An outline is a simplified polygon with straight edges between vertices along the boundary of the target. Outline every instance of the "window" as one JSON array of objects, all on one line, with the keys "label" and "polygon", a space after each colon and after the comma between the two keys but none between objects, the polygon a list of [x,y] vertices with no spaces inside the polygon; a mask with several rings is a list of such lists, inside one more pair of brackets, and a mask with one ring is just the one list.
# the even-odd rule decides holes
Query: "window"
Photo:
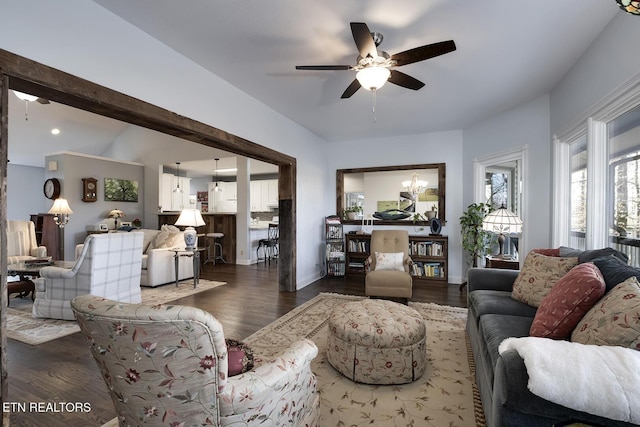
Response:
[{"label": "window", "polygon": [[612,246],[619,248],[629,255],[633,260],[634,265],[638,265],[638,253],[640,234],[640,106],[611,121],[607,126],[609,171],[608,190],[609,199],[606,205],[610,207],[607,213],[609,221],[609,235]]},{"label": "window", "polygon": [[585,249],[585,240],[587,213],[587,140],[585,135],[570,145],[570,171],[571,175],[570,196],[570,210],[571,210],[569,246],[579,249]]}]

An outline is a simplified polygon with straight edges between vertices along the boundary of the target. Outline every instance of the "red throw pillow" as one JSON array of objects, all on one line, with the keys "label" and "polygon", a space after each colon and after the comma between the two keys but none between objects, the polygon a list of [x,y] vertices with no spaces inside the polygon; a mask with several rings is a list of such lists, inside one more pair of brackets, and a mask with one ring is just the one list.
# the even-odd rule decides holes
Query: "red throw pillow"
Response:
[{"label": "red throw pillow", "polygon": [[542,255],[556,257],[560,257],[560,249],[558,248],[536,248],[538,249],[534,249],[531,251]]},{"label": "red throw pillow", "polygon": [[568,339],[579,322],[597,301],[601,299],[605,291],[605,283],[602,275],[598,268],[592,263],[583,263],[573,268],[554,285],[548,295],[543,298],[537,311],[532,325],[530,329],[530,336],[558,339]]},{"label": "red throw pillow", "polygon": [[227,348],[228,370],[228,376],[231,377],[248,371],[252,369],[254,365],[254,359],[252,350],[245,344],[239,341],[231,339],[226,339]]}]

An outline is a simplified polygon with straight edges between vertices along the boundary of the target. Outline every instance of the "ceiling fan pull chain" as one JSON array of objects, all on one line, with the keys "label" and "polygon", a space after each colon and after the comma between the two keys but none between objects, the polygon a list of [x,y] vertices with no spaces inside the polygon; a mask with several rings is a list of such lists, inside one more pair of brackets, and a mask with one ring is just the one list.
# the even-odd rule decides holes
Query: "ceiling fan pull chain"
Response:
[{"label": "ceiling fan pull chain", "polygon": [[372,89],[373,99],[373,104],[372,108],[373,120],[375,124],[377,122],[376,111],[376,92],[378,92],[374,89]]},{"label": "ceiling fan pull chain", "polygon": [[25,121],[28,121],[28,107],[29,101],[27,100],[25,100]]}]

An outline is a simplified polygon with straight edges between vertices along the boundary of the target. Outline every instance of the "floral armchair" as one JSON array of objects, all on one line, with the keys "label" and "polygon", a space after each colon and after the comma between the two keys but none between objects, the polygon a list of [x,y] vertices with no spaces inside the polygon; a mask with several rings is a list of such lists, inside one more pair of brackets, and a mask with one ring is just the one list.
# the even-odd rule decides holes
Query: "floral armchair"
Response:
[{"label": "floral armchair", "polygon": [[121,303],[90,295],[75,297],[71,303],[81,329],[88,341],[92,353],[107,385],[118,416],[119,426],[144,424],[170,426],[187,425],[216,426],[314,426],[318,424],[319,412],[319,401],[316,378],[309,367],[318,351],[314,343],[305,339],[294,343],[278,357],[240,375],[228,377],[227,347],[221,323],[207,312],[193,307],[173,305],[146,305]]}]

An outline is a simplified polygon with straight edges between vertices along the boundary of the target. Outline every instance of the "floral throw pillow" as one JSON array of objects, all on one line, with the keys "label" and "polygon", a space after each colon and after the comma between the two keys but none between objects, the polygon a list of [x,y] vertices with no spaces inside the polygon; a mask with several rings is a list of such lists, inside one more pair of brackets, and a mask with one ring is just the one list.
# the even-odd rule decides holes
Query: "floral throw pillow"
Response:
[{"label": "floral throw pillow", "polygon": [[534,307],[539,307],[542,300],[551,290],[556,283],[560,279],[574,267],[578,264],[578,257],[559,257],[547,256],[533,252],[530,252],[527,256],[520,272],[514,283],[512,291],[512,298]]},{"label": "floral throw pillow", "polygon": [[534,318],[530,331],[530,336],[557,339],[569,339],[573,330],[583,317],[604,294],[605,290],[604,278],[598,268],[593,263],[584,263],[575,267],[555,284],[547,296],[543,298]]},{"label": "floral throw pillow", "polygon": [[610,290],[583,318],[576,327],[571,336],[571,341],[585,344],[621,346],[640,350],[640,284],[634,275]]},{"label": "floral throw pillow", "polygon": [[387,253],[375,252],[376,262],[375,270],[393,270],[404,271],[404,267],[403,263],[404,257],[404,252],[392,253]]},{"label": "floral throw pillow", "polygon": [[251,370],[254,366],[254,357],[253,352],[249,346],[239,341],[232,339],[225,339],[227,347],[228,371],[228,375],[229,377],[241,374]]}]

